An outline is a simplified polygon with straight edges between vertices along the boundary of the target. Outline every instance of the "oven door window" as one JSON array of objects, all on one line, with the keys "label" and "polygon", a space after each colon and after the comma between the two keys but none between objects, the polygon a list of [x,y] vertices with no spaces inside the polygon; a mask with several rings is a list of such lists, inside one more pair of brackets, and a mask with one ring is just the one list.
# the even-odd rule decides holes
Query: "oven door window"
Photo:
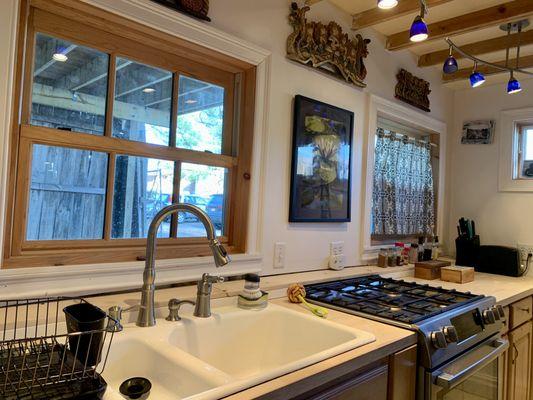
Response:
[{"label": "oven door window", "polygon": [[456,386],[450,389],[442,389],[436,392],[432,399],[441,400],[498,400],[502,399],[502,386],[503,378],[500,367],[501,357],[496,359],[467,378]]}]

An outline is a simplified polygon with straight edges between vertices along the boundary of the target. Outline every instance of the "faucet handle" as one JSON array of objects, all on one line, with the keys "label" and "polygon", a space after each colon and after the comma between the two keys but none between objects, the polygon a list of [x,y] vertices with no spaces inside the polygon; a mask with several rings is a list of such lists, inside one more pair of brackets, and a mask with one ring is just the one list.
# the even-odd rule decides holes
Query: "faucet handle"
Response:
[{"label": "faucet handle", "polygon": [[202,276],[202,282],[205,283],[212,284],[222,282],[224,282],[225,278],[220,276],[213,276],[208,273],[204,273]]},{"label": "faucet handle", "polygon": [[182,305],[185,304],[189,304],[194,306],[196,303],[192,301],[188,300],[179,300],[175,298],[173,298],[168,301],[169,314],[165,319],[168,321],[179,321],[182,319],[179,315],[179,311]]}]

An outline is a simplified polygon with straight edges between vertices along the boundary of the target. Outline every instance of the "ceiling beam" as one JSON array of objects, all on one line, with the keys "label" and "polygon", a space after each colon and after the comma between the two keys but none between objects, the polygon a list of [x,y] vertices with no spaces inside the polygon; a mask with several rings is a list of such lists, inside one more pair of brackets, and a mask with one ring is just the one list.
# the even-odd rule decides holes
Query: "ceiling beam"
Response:
[{"label": "ceiling beam", "polygon": [[[407,15],[414,13],[420,10],[420,0],[404,0],[399,2],[397,6],[391,9],[386,10],[375,7],[370,9],[353,15],[352,25],[352,29],[356,30],[382,23]],[[453,0],[426,0],[428,7],[432,7],[449,2]]]},{"label": "ceiling beam", "polygon": [[[462,50],[474,56],[486,54],[498,51],[505,50],[510,44],[510,47],[517,47],[519,35],[516,33],[510,35],[509,38],[506,36],[499,37],[478,42],[460,46]],[[418,67],[427,67],[442,64],[449,54],[449,50],[448,49],[421,55],[418,60]],[[521,46],[533,44],[533,30],[521,32],[520,41]],[[455,52],[454,56],[457,60],[465,58],[460,54]]]},{"label": "ceiling beam", "polygon": [[[429,34],[428,40],[435,40],[463,33],[477,30],[483,28],[509,22],[533,14],[533,0],[515,0],[506,3],[434,23],[428,26]],[[398,50],[410,47],[416,43],[410,41],[409,36],[409,30],[390,35],[387,39],[387,50]],[[428,43],[426,41],[417,43]]]},{"label": "ceiling beam", "polygon": [[[472,72],[472,68],[465,68],[460,70],[453,74],[443,74],[443,82],[445,83],[468,79]],[[503,73],[509,74],[509,72],[489,66],[483,65],[479,65],[477,70],[487,76],[492,75]],[[528,56],[520,57],[519,66],[520,69],[524,69],[533,68],[533,55]],[[516,59],[510,59],[508,65],[512,67],[516,66]],[[505,60],[493,63],[498,65],[505,66],[506,64]],[[519,80],[519,72],[515,75]]]}]

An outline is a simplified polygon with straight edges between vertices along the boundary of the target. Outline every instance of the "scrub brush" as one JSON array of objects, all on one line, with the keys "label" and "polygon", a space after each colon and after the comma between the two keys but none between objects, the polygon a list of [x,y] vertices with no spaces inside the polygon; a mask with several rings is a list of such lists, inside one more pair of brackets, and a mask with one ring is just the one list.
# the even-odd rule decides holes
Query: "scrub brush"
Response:
[{"label": "scrub brush", "polygon": [[295,303],[302,303],[307,308],[314,314],[319,317],[326,318],[328,313],[328,310],[322,307],[312,305],[305,300],[305,296],[306,294],[304,286],[300,284],[291,284],[287,290],[287,295],[290,302]]}]

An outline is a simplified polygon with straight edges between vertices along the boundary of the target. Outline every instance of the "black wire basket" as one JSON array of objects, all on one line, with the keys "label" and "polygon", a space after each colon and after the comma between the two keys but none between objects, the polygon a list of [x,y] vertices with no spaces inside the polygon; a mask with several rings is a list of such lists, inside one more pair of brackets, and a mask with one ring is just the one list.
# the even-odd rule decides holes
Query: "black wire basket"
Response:
[{"label": "black wire basket", "polygon": [[[110,349],[117,321],[82,298],[57,297],[19,300],[0,300],[0,324],[1,329],[0,354],[0,398],[8,400],[30,399],[34,400],[73,399],[97,399],[102,397],[107,385],[101,375],[104,369]],[[98,324],[87,325],[79,324],[78,318],[92,308],[102,314]],[[70,310],[83,310],[73,317]]]}]

